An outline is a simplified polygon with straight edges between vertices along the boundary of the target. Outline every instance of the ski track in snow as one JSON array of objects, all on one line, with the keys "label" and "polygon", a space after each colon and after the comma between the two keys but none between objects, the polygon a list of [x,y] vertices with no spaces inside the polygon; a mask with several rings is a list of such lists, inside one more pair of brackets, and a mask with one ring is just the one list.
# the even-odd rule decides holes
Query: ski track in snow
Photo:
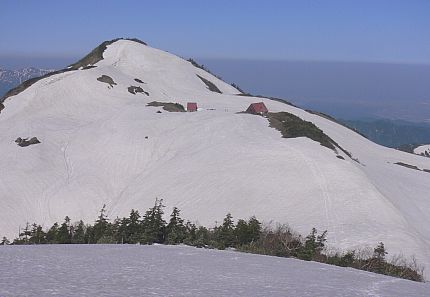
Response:
[{"label": "ski track in snow", "polygon": [[[156,197],[164,199],[167,214],[175,205],[181,209],[184,217],[210,227],[231,211],[235,219],[254,216],[266,222],[286,223],[305,236],[314,227],[321,231],[328,229],[328,242],[343,249],[376,246],[380,241],[384,242],[390,255],[401,253],[408,257],[413,255],[430,270],[430,173],[394,165],[401,162],[430,170],[430,159],[382,147],[327,119],[292,106],[268,99],[237,95],[237,90],[206,72],[171,54],[123,39],[108,46],[96,68],[66,72],[39,81],[19,95],[7,98],[0,116],[0,236],[15,237],[19,226],[24,226],[26,221],[41,223],[46,227],[63,220],[66,215],[75,220],[93,221],[102,205],[106,204],[110,217],[125,216],[133,208],[143,212],[154,203]],[[364,165],[359,165],[341,152],[346,160],[339,160],[334,152],[307,138],[284,139],[263,117],[237,113],[246,109],[250,103],[262,101],[273,112],[286,111],[312,122]],[[197,101],[200,111],[192,113],[170,113],[159,107],[146,107],[150,101],[187,103]],[[34,137],[41,139],[40,144],[20,149],[14,142],[16,137]],[[130,94],[126,88],[136,84],[135,77],[146,82],[142,86],[150,95]],[[196,74],[213,82],[224,94],[212,93]],[[109,75],[117,84],[111,89],[96,79],[102,75]]]},{"label": "ski track in snow", "polygon": [[28,297],[51,296],[99,296],[103,297],[124,296],[242,296],[250,297],[267,296],[317,296],[335,297],[339,296],[418,297],[428,296],[430,289],[429,283],[419,283],[347,268],[343,268],[312,262],[227,251],[208,250],[182,246],[95,245],[47,245],[45,246],[8,246],[0,247],[0,296],[5,297],[24,296]]}]

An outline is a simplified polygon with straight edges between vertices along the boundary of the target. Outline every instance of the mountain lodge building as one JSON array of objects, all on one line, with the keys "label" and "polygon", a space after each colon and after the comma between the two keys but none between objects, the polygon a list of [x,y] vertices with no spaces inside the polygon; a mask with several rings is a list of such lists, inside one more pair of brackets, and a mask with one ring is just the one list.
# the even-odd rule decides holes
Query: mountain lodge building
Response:
[{"label": "mountain lodge building", "polygon": [[188,102],[187,105],[187,111],[189,112],[193,112],[197,111],[197,103]]},{"label": "mountain lodge building", "polygon": [[246,112],[249,113],[262,115],[268,113],[268,109],[267,108],[263,102],[258,102],[260,103],[253,103],[247,108]]}]

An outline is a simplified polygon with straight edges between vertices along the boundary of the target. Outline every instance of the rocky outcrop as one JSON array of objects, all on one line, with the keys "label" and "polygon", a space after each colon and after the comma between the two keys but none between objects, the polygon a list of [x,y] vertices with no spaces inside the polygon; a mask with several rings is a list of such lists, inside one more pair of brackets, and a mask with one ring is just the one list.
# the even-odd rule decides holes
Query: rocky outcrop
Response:
[{"label": "rocky outcrop", "polygon": [[117,85],[111,77],[106,75],[102,75],[102,76],[97,78],[98,81],[109,84],[110,87],[113,87],[113,85]]},{"label": "rocky outcrop", "polygon": [[143,90],[141,87],[137,86],[132,86],[128,87],[128,92],[130,92],[132,94],[142,93],[148,96],[149,96],[149,93]]},{"label": "rocky outcrop", "polygon": [[15,141],[17,144],[17,145],[21,147],[25,147],[36,144],[41,143],[37,138],[38,137],[32,137],[31,139],[18,137]]}]

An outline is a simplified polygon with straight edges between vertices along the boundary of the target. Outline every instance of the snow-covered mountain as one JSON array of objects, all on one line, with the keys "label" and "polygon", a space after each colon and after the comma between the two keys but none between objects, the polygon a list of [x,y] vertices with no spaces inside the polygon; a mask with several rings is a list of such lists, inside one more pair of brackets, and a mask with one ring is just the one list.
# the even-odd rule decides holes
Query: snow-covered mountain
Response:
[{"label": "snow-covered mountain", "polygon": [[35,68],[33,67],[27,67],[29,68],[25,68],[17,70],[8,70],[0,69],[0,82],[8,83],[13,84],[19,84],[31,78],[45,75],[46,74],[53,71],[53,70]]},{"label": "snow-covered mountain", "polygon": [[[169,207],[178,206],[184,216],[210,226],[230,212],[237,218],[255,215],[261,220],[286,223],[305,235],[314,227],[328,231],[329,242],[344,249],[384,242],[389,252],[416,256],[420,262],[430,268],[430,172],[430,159],[380,146],[328,118],[275,100],[240,95],[238,90],[203,70],[176,56],[131,40],[118,40],[95,50],[91,56],[63,72],[59,72],[18,90],[4,100],[0,120],[0,234],[14,237],[26,221],[52,224],[68,215],[73,219],[93,220],[104,203],[107,207],[111,218],[127,215],[132,208],[144,210],[153,205],[156,197],[162,198]],[[266,117],[242,113],[253,102],[263,102],[271,112],[288,112],[319,127],[335,145],[332,149],[306,137],[283,138],[279,131],[271,127]],[[152,101],[178,103],[197,102],[198,112],[168,112],[161,107],[147,106]],[[34,137],[41,143],[21,147],[25,138]],[[289,129],[285,119],[276,123]],[[98,52],[103,59],[96,59]]]},{"label": "snow-covered mountain", "polygon": [[0,97],[10,89],[15,87],[25,81],[32,78],[42,76],[53,71],[54,70],[40,69],[32,67],[28,67],[30,68],[25,68],[17,70],[10,70],[0,69]]},{"label": "snow-covered mountain", "polygon": [[418,147],[414,149],[414,153],[420,155],[430,157],[430,144],[426,145],[424,145],[418,146]]}]

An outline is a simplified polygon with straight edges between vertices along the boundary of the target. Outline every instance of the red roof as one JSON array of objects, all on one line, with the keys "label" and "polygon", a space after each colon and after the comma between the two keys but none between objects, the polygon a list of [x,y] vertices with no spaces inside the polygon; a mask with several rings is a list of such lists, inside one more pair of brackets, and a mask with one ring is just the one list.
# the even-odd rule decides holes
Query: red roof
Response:
[{"label": "red roof", "polygon": [[263,102],[258,102],[260,103],[253,103],[248,107],[247,112],[255,113],[259,114],[266,113],[269,111]]},{"label": "red roof", "polygon": [[187,111],[197,111],[197,103],[193,103],[189,102],[187,104]]}]

